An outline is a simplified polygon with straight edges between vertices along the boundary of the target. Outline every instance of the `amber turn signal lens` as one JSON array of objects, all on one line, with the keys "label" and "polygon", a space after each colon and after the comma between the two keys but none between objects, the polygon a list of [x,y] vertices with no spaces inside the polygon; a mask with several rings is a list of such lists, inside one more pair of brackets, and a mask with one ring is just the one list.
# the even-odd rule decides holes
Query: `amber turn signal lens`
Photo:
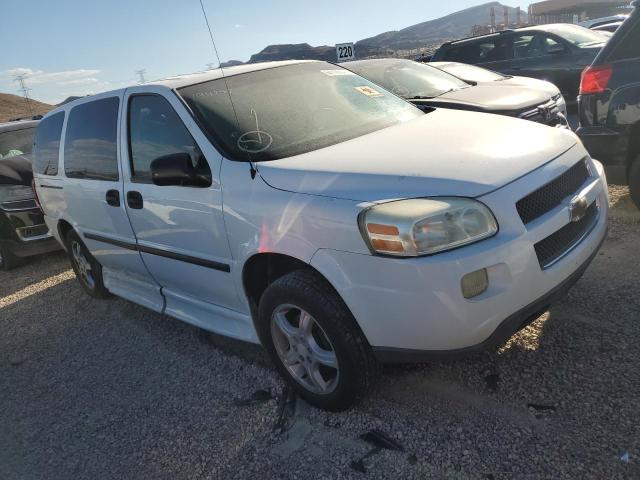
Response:
[{"label": "amber turn signal lens", "polygon": [[377,251],[382,253],[387,252],[400,253],[404,251],[404,247],[400,241],[389,240],[377,239],[372,239],[371,241],[373,248]]},{"label": "amber turn signal lens", "polygon": [[397,236],[399,235],[399,231],[398,227],[391,225],[387,225],[371,223],[367,225],[367,229],[369,233],[382,235]]}]

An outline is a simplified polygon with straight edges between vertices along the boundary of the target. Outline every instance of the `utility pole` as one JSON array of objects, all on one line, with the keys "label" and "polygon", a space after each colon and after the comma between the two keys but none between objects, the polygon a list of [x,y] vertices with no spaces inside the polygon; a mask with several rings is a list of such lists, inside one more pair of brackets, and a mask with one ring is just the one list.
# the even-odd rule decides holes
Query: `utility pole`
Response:
[{"label": "utility pole", "polygon": [[145,77],[146,69],[140,69],[135,72],[139,77],[139,82],[140,84],[145,83],[147,81]]},{"label": "utility pole", "polygon": [[33,111],[30,99],[28,93],[31,89],[27,87],[25,81],[27,78],[27,74],[18,74],[14,76],[14,80],[20,84],[20,91],[23,95],[27,104],[27,108],[30,116],[33,116]]},{"label": "utility pole", "polygon": [[495,18],[495,7],[492,6],[490,10],[490,14],[491,24],[490,33],[494,33],[496,31]]},{"label": "utility pole", "polygon": [[508,8],[510,7],[505,6],[504,9],[504,26],[505,24],[504,30],[509,29],[509,12]]}]

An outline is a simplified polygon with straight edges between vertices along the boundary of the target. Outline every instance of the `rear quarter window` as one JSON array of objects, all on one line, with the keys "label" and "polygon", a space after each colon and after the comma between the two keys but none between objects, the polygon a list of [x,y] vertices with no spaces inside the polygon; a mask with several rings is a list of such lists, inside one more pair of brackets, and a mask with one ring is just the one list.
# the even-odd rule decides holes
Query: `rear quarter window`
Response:
[{"label": "rear quarter window", "polygon": [[119,103],[119,98],[111,97],[85,103],[74,107],[69,114],[66,133],[64,151],[64,167],[66,176],[70,178],[79,178],[97,180],[118,181],[117,134]]},{"label": "rear quarter window", "polygon": [[[635,25],[625,33],[622,31],[618,33],[622,35],[621,39],[614,47],[608,59],[610,61],[616,61],[635,58],[640,58],[640,17],[635,21]],[[615,35],[611,41],[616,42],[617,39]]]},{"label": "rear quarter window", "polygon": [[39,123],[35,133],[33,152],[33,168],[34,172],[44,175],[57,175],[58,169],[60,142],[65,113],[63,111],[46,118]]}]

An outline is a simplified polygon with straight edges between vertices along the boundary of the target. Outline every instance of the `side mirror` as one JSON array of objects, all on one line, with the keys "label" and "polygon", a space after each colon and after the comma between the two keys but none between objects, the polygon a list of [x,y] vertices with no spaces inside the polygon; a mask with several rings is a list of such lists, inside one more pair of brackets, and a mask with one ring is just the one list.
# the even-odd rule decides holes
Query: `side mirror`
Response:
[{"label": "side mirror", "polygon": [[155,185],[162,186],[178,186],[207,187],[211,185],[211,174],[208,167],[199,169],[200,161],[198,162],[198,166],[194,167],[191,155],[186,152],[180,152],[159,157],[152,161],[150,167],[152,180]]}]

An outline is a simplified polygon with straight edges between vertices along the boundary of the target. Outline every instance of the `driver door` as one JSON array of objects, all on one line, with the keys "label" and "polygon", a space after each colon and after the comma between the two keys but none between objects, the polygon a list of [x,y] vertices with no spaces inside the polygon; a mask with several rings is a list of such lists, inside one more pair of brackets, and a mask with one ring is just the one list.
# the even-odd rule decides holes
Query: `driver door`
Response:
[{"label": "driver door", "polygon": [[563,92],[570,90],[572,81],[570,73],[570,48],[560,39],[543,33],[535,32],[529,32],[514,36],[514,64],[517,75],[546,80],[554,84]]}]

